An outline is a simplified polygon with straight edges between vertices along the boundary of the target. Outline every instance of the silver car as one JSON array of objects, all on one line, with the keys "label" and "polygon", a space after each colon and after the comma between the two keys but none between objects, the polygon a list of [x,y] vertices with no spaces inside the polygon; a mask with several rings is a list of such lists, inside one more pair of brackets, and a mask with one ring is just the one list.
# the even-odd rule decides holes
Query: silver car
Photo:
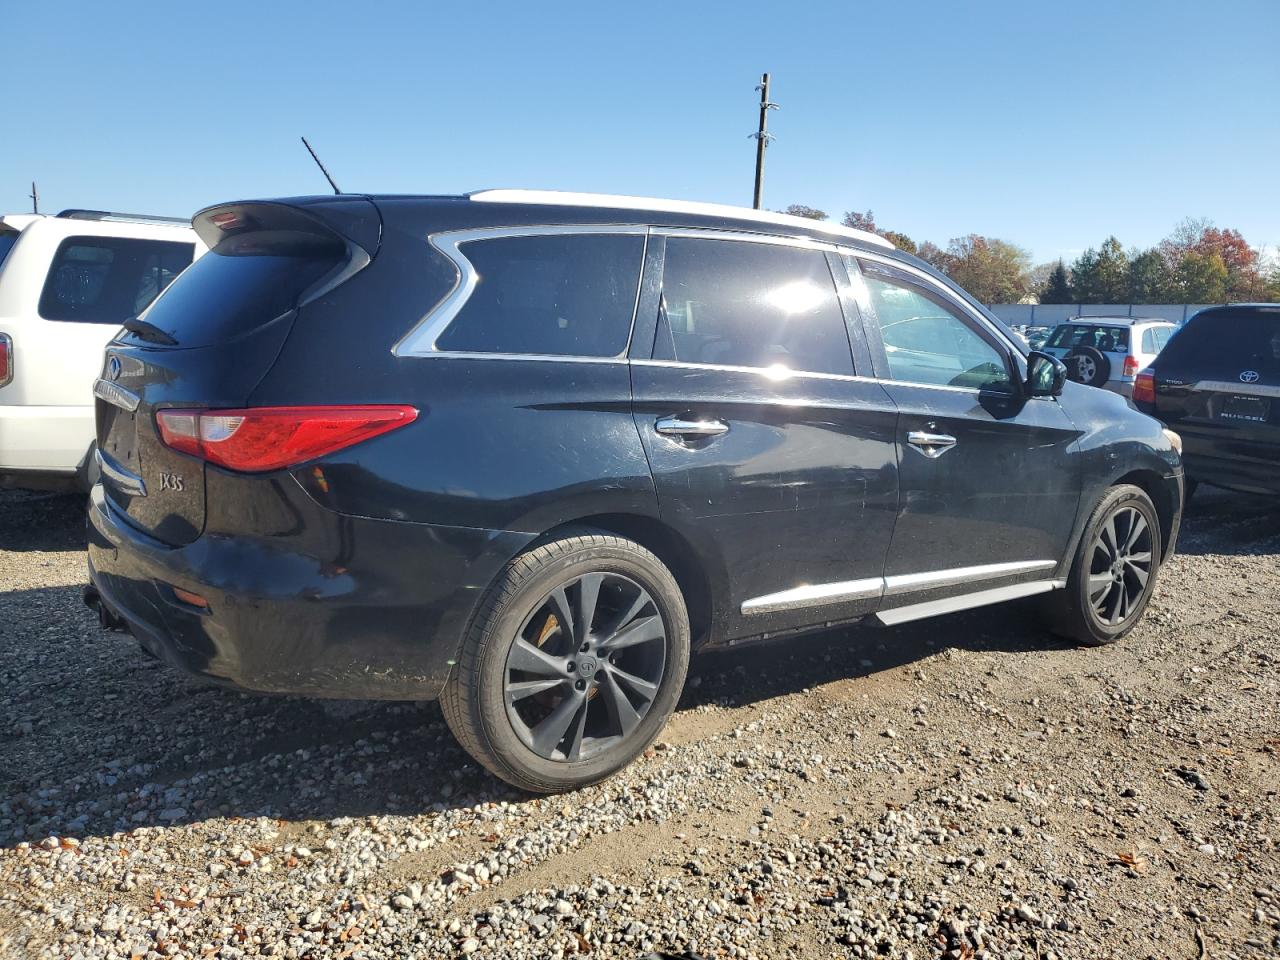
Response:
[{"label": "silver car", "polygon": [[1040,350],[1064,361],[1071,380],[1112,391],[1131,399],[1136,374],[1153,361],[1177,329],[1177,325],[1161,319],[1133,317],[1082,317],[1056,326]]}]

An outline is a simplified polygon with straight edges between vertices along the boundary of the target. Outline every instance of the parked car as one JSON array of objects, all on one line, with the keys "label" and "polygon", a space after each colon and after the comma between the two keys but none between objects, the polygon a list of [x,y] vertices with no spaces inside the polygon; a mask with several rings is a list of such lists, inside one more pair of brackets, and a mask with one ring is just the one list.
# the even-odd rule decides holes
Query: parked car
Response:
[{"label": "parked car", "polygon": [[1131,397],[1137,373],[1153,361],[1177,328],[1176,324],[1156,319],[1121,317],[1087,317],[1058,325],[1043,343],[1042,351],[1065,361],[1071,379],[1080,383],[1109,390],[1127,398]]},{"label": "parked car", "polygon": [[1033,350],[1041,350],[1045,342],[1051,333],[1053,328],[1044,326],[1028,326],[1025,331],[1025,336],[1029,346]]},{"label": "parked car", "polygon": [[1204,483],[1250,493],[1280,495],[1280,304],[1241,304],[1205,309],[1194,315],[1169,343],[1152,366],[1138,376],[1133,400],[1140,409],[1171,425],[1184,437],[1187,476],[1191,484]]},{"label": "parked car", "polygon": [[331,197],[217,205],[196,215],[195,229],[212,248],[109,347],[97,391],[102,481],[90,495],[89,600],[109,626],[128,626],[155,655],[197,674],[247,690],[361,698],[440,699],[449,725],[467,751],[496,775],[531,791],[560,791],[604,779],[653,741],[677,703],[691,651],[865,620],[890,625],[1017,598],[1040,596],[1056,631],[1094,645],[1121,638],[1139,619],[1178,531],[1183,483],[1176,436],[1111,394],[1068,383],[1059,360],[1022,351],[997,319],[940,273],[869,233],[771,213],[695,203],[531,191],[488,191],[459,197]]},{"label": "parked car", "polygon": [[104,348],[120,325],[143,310],[202,249],[189,221],[82,210],[66,210],[56,216],[6,215],[0,218],[0,486],[88,489],[96,475],[92,453],[95,432],[93,384],[102,362]]}]

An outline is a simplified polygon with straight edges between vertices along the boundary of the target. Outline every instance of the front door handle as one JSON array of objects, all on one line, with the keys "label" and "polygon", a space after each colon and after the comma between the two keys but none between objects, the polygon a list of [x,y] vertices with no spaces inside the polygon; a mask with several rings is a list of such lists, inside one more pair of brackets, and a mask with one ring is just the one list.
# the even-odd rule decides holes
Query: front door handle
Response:
[{"label": "front door handle", "polygon": [[676,416],[669,416],[656,420],[655,429],[659,434],[671,436],[700,437],[706,437],[717,436],[728,432],[730,426],[722,420],[714,419],[688,419]]},{"label": "front door handle", "polygon": [[908,435],[908,442],[926,456],[935,459],[957,444],[957,440],[954,436],[920,431],[910,431]]}]

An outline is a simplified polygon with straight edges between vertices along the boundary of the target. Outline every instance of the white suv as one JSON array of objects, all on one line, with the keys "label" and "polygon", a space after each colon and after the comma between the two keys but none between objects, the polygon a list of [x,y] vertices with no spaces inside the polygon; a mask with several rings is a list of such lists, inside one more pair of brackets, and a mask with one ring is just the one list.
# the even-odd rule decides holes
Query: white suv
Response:
[{"label": "white suv", "polygon": [[1063,361],[1067,367],[1070,380],[1109,390],[1131,399],[1137,373],[1152,363],[1177,328],[1174,323],[1157,319],[1133,317],[1078,317],[1055,328],[1039,349]]},{"label": "white suv", "polygon": [[104,347],[125,321],[140,313],[204,248],[187,221],[70,209],[55,216],[29,214],[0,216],[0,485],[49,489],[87,489],[96,474],[93,451],[95,433],[93,383],[101,369]]}]

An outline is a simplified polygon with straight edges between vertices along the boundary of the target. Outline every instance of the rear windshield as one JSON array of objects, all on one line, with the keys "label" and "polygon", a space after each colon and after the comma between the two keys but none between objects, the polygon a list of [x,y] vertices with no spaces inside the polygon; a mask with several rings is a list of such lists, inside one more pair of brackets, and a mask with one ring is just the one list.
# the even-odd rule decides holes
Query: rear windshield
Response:
[{"label": "rear windshield", "polygon": [[194,243],[189,243],[114,237],[81,236],[68,238],[59,245],[47,274],[39,305],[39,315],[48,320],[111,324],[118,325],[145,309],[193,259]]},{"label": "rear windshield", "polygon": [[1270,380],[1280,376],[1280,310],[1251,312],[1205,312],[1196,315],[1171,339],[1161,355],[1161,363],[1184,364],[1189,368],[1204,365],[1255,370]]},{"label": "rear windshield", "polygon": [[266,231],[244,234],[225,240],[190,267],[146,313],[145,320],[173,338],[180,347],[205,346],[222,342],[253,331],[295,308],[300,294],[344,259],[347,251],[340,242],[324,240],[311,235],[281,231]]},{"label": "rear windshield", "polygon": [[1050,335],[1044,346],[1056,348],[1074,348],[1080,346],[1091,346],[1103,352],[1127,352],[1129,347],[1129,338],[1130,332],[1129,328],[1103,325],[1077,324],[1073,323],[1058,326]]}]

